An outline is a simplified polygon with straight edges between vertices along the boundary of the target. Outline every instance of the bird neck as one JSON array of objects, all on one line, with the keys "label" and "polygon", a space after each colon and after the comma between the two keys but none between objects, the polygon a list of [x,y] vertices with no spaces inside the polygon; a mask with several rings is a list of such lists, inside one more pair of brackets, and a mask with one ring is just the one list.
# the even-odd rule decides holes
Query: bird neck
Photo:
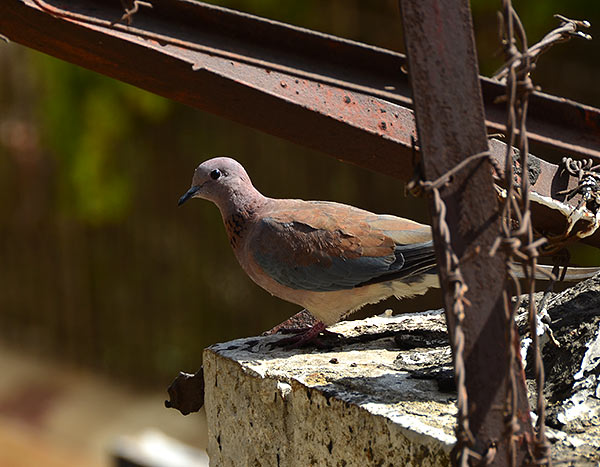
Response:
[{"label": "bird neck", "polygon": [[236,249],[240,244],[249,226],[254,220],[258,211],[267,203],[268,199],[251,186],[251,190],[247,190],[243,193],[237,192],[232,193],[226,206],[220,206],[224,223],[232,248]]}]

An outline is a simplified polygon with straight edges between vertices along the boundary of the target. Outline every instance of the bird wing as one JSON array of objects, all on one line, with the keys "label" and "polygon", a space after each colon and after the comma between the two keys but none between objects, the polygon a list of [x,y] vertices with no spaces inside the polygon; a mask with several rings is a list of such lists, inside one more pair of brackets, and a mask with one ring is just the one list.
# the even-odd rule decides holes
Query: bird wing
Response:
[{"label": "bird wing", "polygon": [[335,203],[294,201],[289,203],[285,209],[279,209],[262,218],[256,227],[250,243],[252,257],[265,273],[282,285],[295,289],[315,291],[331,291],[348,289],[374,283],[392,280],[404,280],[409,282],[421,273],[431,270],[436,266],[429,227],[393,216],[380,216],[352,207]]}]

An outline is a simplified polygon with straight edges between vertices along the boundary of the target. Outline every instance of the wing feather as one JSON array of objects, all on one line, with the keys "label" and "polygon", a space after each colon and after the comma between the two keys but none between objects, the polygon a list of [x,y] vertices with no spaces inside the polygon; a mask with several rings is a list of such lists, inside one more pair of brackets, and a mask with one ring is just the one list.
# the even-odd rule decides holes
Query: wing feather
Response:
[{"label": "wing feather", "polygon": [[330,291],[350,289],[378,282],[393,280],[406,280],[433,269],[435,262],[429,227],[392,216],[380,216],[352,207],[335,203],[297,201],[286,209],[263,218],[254,230],[251,255],[265,273],[284,286],[296,289],[315,291]]}]

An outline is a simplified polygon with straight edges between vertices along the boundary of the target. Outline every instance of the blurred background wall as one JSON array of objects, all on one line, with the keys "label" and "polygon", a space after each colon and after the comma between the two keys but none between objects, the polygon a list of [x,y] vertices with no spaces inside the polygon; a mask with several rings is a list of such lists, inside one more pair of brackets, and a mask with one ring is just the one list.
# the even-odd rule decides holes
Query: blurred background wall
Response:
[{"label": "blurred background wall", "polygon": [[[163,389],[179,370],[196,371],[201,364],[201,350],[212,343],[260,333],[299,311],[298,307],[273,298],[249,281],[233,258],[216,207],[197,200],[177,209],[177,198],[188,189],[194,166],[215,155],[230,155],[244,164],[257,187],[268,196],[341,201],[380,213],[392,213],[428,222],[425,202],[404,197],[402,186],[395,180],[347,165],[315,152],[164,99],[22,47],[0,43],[0,343],[25,354],[93,370],[133,387]],[[322,0],[287,1],[271,0],[234,0],[218,2],[225,6],[403,52],[400,22],[396,1]],[[544,91],[600,107],[600,37],[591,42],[576,40],[558,46],[541,59],[533,79]],[[577,0],[514,1],[532,43],[559,23],[551,17],[555,13],[600,24],[600,2]],[[502,61],[497,35],[496,2],[476,0],[472,3],[482,75],[491,75]],[[440,305],[436,296],[426,301],[383,304],[399,312]],[[598,254],[594,251],[579,255],[597,262]],[[562,157],[532,148],[535,155]]]}]

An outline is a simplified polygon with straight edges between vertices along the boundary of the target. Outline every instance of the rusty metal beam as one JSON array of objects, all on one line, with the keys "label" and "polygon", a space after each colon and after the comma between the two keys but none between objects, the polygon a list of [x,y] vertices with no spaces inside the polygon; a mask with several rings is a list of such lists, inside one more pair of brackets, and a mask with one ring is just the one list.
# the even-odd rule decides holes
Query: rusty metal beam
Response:
[{"label": "rusty metal beam", "polygon": [[[459,440],[461,431],[461,405],[475,443],[469,447],[484,458],[495,452],[488,465],[509,466],[509,444],[507,440],[504,409],[508,396],[509,370],[520,374],[517,391],[517,409],[522,417],[516,435],[522,439],[532,435],[524,373],[521,364],[516,358],[509,362],[508,326],[515,326],[505,318],[503,294],[507,276],[505,254],[499,252],[493,257],[488,254],[500,230],[500,213],[491,170],[488,163],[480,159],[454,175],[451,182],[439,191],[447,210],[444,219],[432,213],[434,239],[450,337],[452,342],[459,397]],[[488,147],[470,11],[468,0],[400,0],[405,35],[424,173],[427,180],[435,180],[457,165],[468,156],[486,151]],[[452,250],[459,259],[460,271],[467,287],[464,319],[459,330],[460,319],[454,310],[457,302],[455,269],[448,261],[445,224],[450,232]],[[521,465],[526,453],[526,442],[517,445],[517,465]],[[458,465],[475,465],[475,459],[463,456]],[[430,211],[436,212],[435,201],[430,198]],[[468,396],[468,406],[461,404],[462,395]],[[464,261],[471,254],[477,258]]]},{"label": "rusty metal beam", "polygon": [[[401,71],[406,63],[402,54],[210,5],[188,0],[153,0],[153,8],[141,7],[134,17],[133,27],[112,23],[122,15],[119,2],[104,2],[96,0],[4,0],[0,5],[0,32],[15,41],[194,106],[275,132],[267,114],[261,119],[248,119],[247,113],[238,114],[220,93],[215,99],[207,98],[207,94],[240,86],[307,109],[313,106],[326,118],[341,120],[348,112],[344,91],[352,91],[364,97],[364,102],[355,102],[355,111],[362,114],[363,121],[355,121],[362,130],[386,137],[395,119],[392,114],[383,115],[381,120],[374,119],[367,113],[378,111],[380,102],[395,103],[410,107],[412,103],[407,78]],[[533,141],[581,155],[600,157],[600,110],[542,93],[535,93],[531,100],[529,112],[529,137]],[[495,102],[497,96],[504,94],[504,86],[487,78],[480,78],[483,89],[488,129],[499,130],[505,120],[505,104]],[[327,112],[322,108],[323,94],[312,87],[319,84],[339,90],[326,99]],[[93,19],[94,23],[76,20],[77,14]],[[54,11],[57,17],[48,17],[47,11]],[[150,65],[154,76],[146,75]],[[288,87],[277,88],[283,80]],[[48,5],[46,13],[39,6]],[[69,18],[65,11],[76,14]],[[326,143],[312,143],[321,147]],[[304,121],[296,119],[302,126]]]},{"label": "rusty metal beam", "polygon": [[[107,22],[104,26],[53,16],[42,10],[31,0],[3,0],[0,4],[0,32],[16,42],[186,104],[224,117],[371,169],[407,180],[412,174],[411,164],[397,157],[399,144],[410,155],[410,136],[415,136],[412,112],[405,107],[362,93],[323,83],[315,79],[297,77],[289,71],[279,71],[270,66],[260,66],[249,59],[265,59],[282,67],[295,67],[306,72],[320,67],[331,70],[330,79],[346,73],[339,57],[373,66],[370,47],[361,48],[348,59],[348,41],[335,39],[211,6],[184,1],[158,0],[152,10],[142,8],[134,18],[135,32],[125,27],[114,29],[107,24],[122,15],[118,2],[95,3],[87,0],[53,3]],[[205,47],[201,50],[144,37],[139,31],[151,31],[177,41],[184,40]],[[347,76],[360,83],[368,70],[360,70]],[[299,50],[305,49],[316,57],[302,57]],[[270,50],[279,43],[280,52]]]},{"label": "rusty metal beam", "polygon": [[[527,134],[530,141],[561,150],[569,154],[576,154],[597,159],[600,155],[600,113],[599,109],[572,101],[568,99],[539,92],[531,94],[527,123]],[[506,118],[506,103],[495,102],[498,97],[505,95],[505,86],[490,79],[481,77],[480,81],[482,88],[486,119],[486,126],[489,132],[495,131],[504,133]]]},{"label": "rusty metal beam", "polygon": [[[14,41],[161,95],[326,153],[335,157],[406,181],[413,176],[411,139],[416,133],[407,77],[401,72],[406,60],[401,54],[205,4],[183,0],[154,0],[152,9],[143,7],[136,13],[132,27],[119,24],[111,26],[111,22],[121,17],[120,2],[104,2],[97,0],[49,0],[55,16],[40,8],[40,0],[1,0],[0,5],[0,32]],[[600,110],[538,93],[531,100],[528,123],[529,136],[534,140],[577,153],[592,156],[600,155]],[[543,196],[556,197],[559,190],[574,182],[567,176],[559,177],[557,166],[533,158],[541,170],[532,187]],[[495,97],[504,92],[504,86],[481,77],[489,129],[496,130],[504,117],[504,104],[494,104]],[[539,205],[536,217],[542,224],[540,230],[559,231],[566,224],[559,214]],[[502,163],[504,156],[503,143],[494,143],[491,153]],[[65,17],[63,8],[89,19]],[[600,247],[599,234],[585,240]]]}]

